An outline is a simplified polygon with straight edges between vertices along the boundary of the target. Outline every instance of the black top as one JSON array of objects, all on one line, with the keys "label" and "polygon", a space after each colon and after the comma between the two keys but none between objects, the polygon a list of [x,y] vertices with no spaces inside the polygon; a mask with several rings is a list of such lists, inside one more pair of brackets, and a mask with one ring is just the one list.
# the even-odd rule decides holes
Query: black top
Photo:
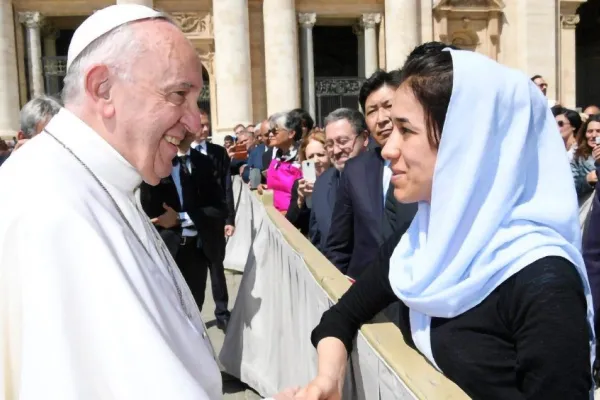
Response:
[{"label": "black top", "polygon": [[[590,363],[589,330],[586,314],[587,306],[580,275],[571,263],[560,257],[546,257],[531,264],[504,282],[478,306],[454,318],[432,318],[430,330],[432,353],[436,363],[443,373],[474,399],[583,399],[589,400],[592,382]],[[333,307],[325,313],[312,334],[312,341],[315,347],[322,338],[335,337],[341,340],[350,354],[354,337],[362,324],[367,322],[388,305],[397,300],[388,278],[390,257],[401,235],[395,234],[382,246],[377,260]],[[406,343],[416,350],[410,331],[409,309],[401,301],[399,327]]]},{"label": "black top", "polygon": [[291,191],[291,197],[290,204],[286,213],[286,219],[291,223],[297,228],[299,229],[302,234],[307,235],[308,233],[309,227],[310,209],[306,206],[306,202],[302,202],[302,207],[298,207],[298,193],[299,179],[294,181]]}]

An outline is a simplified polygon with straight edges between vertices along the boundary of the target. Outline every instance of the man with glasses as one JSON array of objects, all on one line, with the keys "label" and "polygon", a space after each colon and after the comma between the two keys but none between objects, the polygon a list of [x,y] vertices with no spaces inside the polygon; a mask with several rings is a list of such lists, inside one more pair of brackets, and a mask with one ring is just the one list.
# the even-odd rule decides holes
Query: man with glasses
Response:
[{"label": "man with glasses", "polygon": [[[403,229],[405,222],[410,222],[416,212],[416,205],[401,204],[393,197],[393,187],[389,183],[392,174],[386,162],[381,156],[381,151],[393,129],[390,113],[393,96],[400,82],[400,71],[386,72],[378,69],[363,85],[359,93],[359,103],[366,116],[364,120],[365,129],[370,135],[369,151],[364,152],[346,163],[342,176],[331,221],[331,228],[323,251],[325,256],[343,273],[354,279],[358,277],[376,256],[380,245],[398,229]],[[334,149],[334,164],[339,157],[336,154],[339,150]]]},{"label": "man with glasses", "polygon": [[330,113],[325,120],[325,131],[326,141],[325,148],[332,163],[333,167],[324,172],[316,181],[313,188],[311,212],[309,226],[309,237],[314,246],[323,252],[330,229],[332,215],[337,195],[341,173],[347,161],[361,153],[365,150],[368,142],[368,130],[363,116],[359,111],[346,108],[340,108]]}]

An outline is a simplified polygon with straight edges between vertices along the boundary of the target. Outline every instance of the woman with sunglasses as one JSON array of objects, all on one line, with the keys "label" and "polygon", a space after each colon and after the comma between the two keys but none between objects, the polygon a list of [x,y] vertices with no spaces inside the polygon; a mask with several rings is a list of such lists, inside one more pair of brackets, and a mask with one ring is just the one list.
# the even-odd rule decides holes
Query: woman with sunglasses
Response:
[{"label": "woman with sunglasses", "polygon": [[357,330],[392,302],[400,300],[399,326],[403,339],[473,399],[553,399],[590,400],[594,341],[592,304],[587,275],[579,248],[580,236],[575,192],[567,162],[559,162],[566,155],[545,97],[526,76],[475,52],[443,49],[443,45],[424,53],[418,47],[403,68],[402,82],[395,94],[392,109],[393,131],[381,153],[390,163],[395,198],[402,203],[418,202],[418,212],[404,236],[391,238],[381,249],[379,257],[336,304],[326,312],[311,336],[318,353],[318,376],[296,398],[311,400],[340,399],[347,361]]},{"label": "woman with sunglasses", "polygon": [[269,116],[268,147],[276,149],[274,156],[267,168],[266,173],[266,187],[262,187],[273,191],[273,199],[275,208],[285,214],[289,207],[291,199],[291,193],[294,182],[302,177],[301,168],[298,159],[298,148],[297,141],[302,137],[302,122],[298,115],[287,112],[282,112]]}]

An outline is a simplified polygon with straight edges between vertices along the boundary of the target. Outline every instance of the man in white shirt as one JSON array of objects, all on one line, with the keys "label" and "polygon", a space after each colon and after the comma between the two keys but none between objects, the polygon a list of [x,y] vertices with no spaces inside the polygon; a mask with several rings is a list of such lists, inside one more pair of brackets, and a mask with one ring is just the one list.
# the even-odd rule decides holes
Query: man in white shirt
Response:
[{"label": "man in white shirt", "polygon": [[142,213],[136,191],[142,180],[154,185],[170,174],[177,147],[185,132],[198,130],[200,123],[196,102],[202,86],[201,66],[195,50],[176,25],[159,12],[139,5],[117,5],[95,12],[76,30],[69,48],[63,99],[65,106],[35,139],[7,160],[0,171],[0,187],[10,187],[0,197],[0,209],[9,211],[0,220],[0,393],[3,399],[20,400],[55,399],[68,400],[143,399],[214,400],[222,398],[221,376],[206,331],[187,285],[149,219]]}]

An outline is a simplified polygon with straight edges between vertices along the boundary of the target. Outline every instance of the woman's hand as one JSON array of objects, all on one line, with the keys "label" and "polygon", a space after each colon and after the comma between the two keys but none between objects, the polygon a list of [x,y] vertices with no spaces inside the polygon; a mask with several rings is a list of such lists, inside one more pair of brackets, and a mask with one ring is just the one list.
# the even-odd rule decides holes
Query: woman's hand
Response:
[{"label": "woman's hand", "polygon": [[302,400],[341,400],[341,390],[342,386],[340,382],[328,376],[323,375],[319,375],[303,389],[302,389],[296,394],[295,399]]},{"label": "woman's hand", "polygon": [[[598,181],[597,175],[595,170],[590,172],[589,172],[586,177],[586,181],[591,185],[595,185]],[[598,148],[597,146],[596,148]]]},{"label": "woman's hand", "polygon": [[592,155],[596,163],[600,161],[600,145],[598,145],[593,148]]},{"label": "woman's hand", "polygon": [[314,183],[310,182],[308,182],[304,179],[300,179],[299,181],[298,188],[298,202],[300,206],[303,203],[305,198],[310,195],[313,191],[313,187]]}]

